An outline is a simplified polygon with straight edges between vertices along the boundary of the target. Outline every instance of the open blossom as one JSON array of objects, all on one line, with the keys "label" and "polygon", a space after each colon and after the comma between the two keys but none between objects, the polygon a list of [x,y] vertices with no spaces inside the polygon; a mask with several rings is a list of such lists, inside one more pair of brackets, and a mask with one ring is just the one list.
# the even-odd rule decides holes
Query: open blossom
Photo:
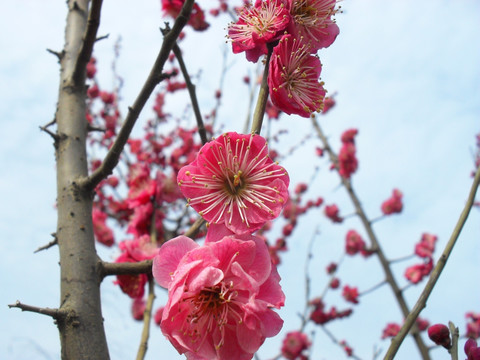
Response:
[{"label": "open blossom", "polygon": [[161,248],[153,263],[153,276],[160,285],[168,289],[168,300],[163,310],[160,328],[179,353],[187,355],[187,359],[203,360],[217,360],[221,359],[238,360],[250,360],[267,337],[276,336],[284,322],[272,308],[279,308],[284,305],[285,297],[279,284],[280,277],[272,263],[265,241],[252,235],[245,235],[239,239],[228,236],[201,246],[185,236],[180,236],[165,243]]},{"label": "open blossom", "polygon": [[[194,3],[191,14],[189,19],[188,24],[192,26],[195,30],[200,31],[206,30],[210,26],[205,20],[205,15],[203,11],[197,3]],[[169,15],[175,19],[179,15],[184,4],[185,0],[161,0],[162,9],[164,13]]]},{"label": "open blossom", "polygon": [[365,243],[359,234],[354,230],[349,230],[346,235],[346,243],[345,247],[346,249],[346,253],[349,255],[356,255],[357,253],[365,251],[366,247]]},{"label": "open blossom", "polygon": [[404,275],[411,283],[416,284],[423,280],[423,278],[429,275],[433,268],[433,259],[429,258],[427,262],[420,264],[413,265],[407,268]]},{"label": "open blossom", "polygon": [[292,19],[287,30],[296,37],[303,37],[306,42],[312,43],[312,52],[316,52],[318,49],[330,46],[334,41],[339,33],[339,29],[332,17],[337,11],[335,7],[337,0],[287,0],[288,6]]},{"label": "open blossom", "polygon": [[480,313],[477,313],[469,312],[465,315],[467,320],[466,331],[466,336],[469,337],[474,338],[476,339],[480,337]]},{"label": "open blossom", "polygon": [[238,22],[229,24],[228,31],[228,36],[231,40],[232,44],[233,53],[239,53],[245,51],[248,60],[256,63],[261,55],[267,54],[267,43],[277,40],[290,21],[290,16],[288,11],[281,0],[257,0],[254,6],[247,6],[240,12]]},{"label": "open blossom", "polygon": [[204,145],[193,162],[180,170],[177,178],[180,189],[187,199],[189,205],[195,209],[204,219],[211,223],[223,223],[227,228],[235,233],[251,233],[259,229],[268,221],[277,218],[289,197],[288,193],[289,177],[285,169],[272,161],[268,155],[267,141],[259,135],[245,135],[229,132]]},{"label": "open blossom", "polygon": [[290,360],[294,360],[299,359],[303,352],[308,349],[312,345],[307,335],[301,332],[297,331],[293,331],[288,333],[287,333],[285,338],[284,338],[281,350],[283,357]]},{"label": "open blossom", "polygon": [[308,44],[304,43],[301,38],[296,38],[291,35],[286,35],[281,38],[279,43],[273,50],[272,56],[269,66],[269,71],[268,82],[271,100],[280,110],[288,114],[295,114],[305,117],[310,117],[313,112],[320,112],[323,108],[323,103],[326,92],[322,84],[319,80],[322,67],[319,58],[310,53]]},{"label": "open blossom", "polygon": [[338,157],[339,169],[339,174],[343,177],[349,179],[353,173],[355,173],[358,168],[358,161],[356,157],[356,146],[352,143],[344,143],[340,150]]},{"label": "open blossom", "polygon": [[400,331],[401,327],[399,324],[395,323],[388,323],[384,329],[383,330],[381,338],[384,339],[391,337],[395,337],[398,333]]},{"label": "open blossom", "polygon": [[422,234],[421,240],[415,245],[415,254],[420,257],[427,258],[432,257],[433,253],[435,249],[435,244],[437,240],[437,236],[432,234],[431,234],[426,233]]},{"label": "open blossom", "polygon": [[341,223],[343,222],[343,218],[339,215],[339,209],[337,205],[335,204],[331,204],[333,205],[327,205],[324,210],[325,214],[332,222],[337,223]]},{"label": "open blossom", "polygon": [[354,304],[358,304],[359,301],[358,300],[359,295],[358,288],[356,287],[351,287],[347,285],[345,285],[343,289],[342,295],[347,302],[350,302]]},{"label": "open blossom", "polygon": [[403,208],[402,198],[403,196],[402,192],[397,189],[394,189],[391,197],[383,202],[381,206],[381,209],[384,215],[388,215],[396,213],[401,213],[401,212]]}]

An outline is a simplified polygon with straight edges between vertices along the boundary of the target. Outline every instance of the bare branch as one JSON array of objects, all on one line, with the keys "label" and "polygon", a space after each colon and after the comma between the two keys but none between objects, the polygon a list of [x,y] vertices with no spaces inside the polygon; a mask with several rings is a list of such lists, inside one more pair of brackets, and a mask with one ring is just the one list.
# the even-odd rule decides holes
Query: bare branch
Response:
[{"label": "bare branch", "polygon": [[152,269],[152,260],[147,260],[143,261],[134,263],[132,262],[112,263],[100,261],[99,264],[99,271],[101,279],[111,275],[130,275],[147,274],[151,273]]},{"label": "bare branch", "polygon": [[150,331],[150,325],[152,316],[152,312],[153,304],[155,298],[154,289],[154,281],[153,277],[149,277],[148,286],[149,291],[145,308],[143,322],[144,324],[142,332],[140,345],[137,354],[136,360],[144,360],[148,346],[148,342]]},{"label": "bare branch", "polygon": [[156,86],[165,76],[162,74],[164,65],[181,31],[188,21],[194,2],[194,0],[186,0],[171,30],[166,34],[157,58],[145,83],[133,105],[129,109],[128,114],[120,130],[117,138],[107,154],[101,165],[87,178],[80,181],[80,186],[92,190],[105,178],[112,173],[113,170],[118,163],[121,154],[139,115],[148,99]]},{"label": "bare branch", "polygon": [[50,235],[54,238],[52,241],[45,245],[40,247],[36,250],[35,249],[34,253],[37,253],[41,251],[46,250],[53,246],[58,244],[58,240],[55,232]]},{"label": "bare branch", "polygon": [[476,170],[476,174],[471,187],[467,201],[448,242],[440,258],[434,268],[425,287],[412,310],[407,316],[401,329],[397,335],[393,340],[384,358],[386,360],[393,359],[401,344],[423,308],[425,308],[428,299],[440,275],[443,270],[457,240],[472,208],[475,198],[476,192],[480,184],[480,167]]},{"label": "bare branch", "polygon": [[178,62],[188,90],[190,97],[196,120],[197,124],[198,131],[203,144],[208,142],[206,131],[203,121],[198,102],[196,95],[195,86],[192,82],[187,70],[181,51],[176,42],[172,49]]},{"label": "bare branch", "polygon": [[[411,313],[402,292],[396,281],[387,259],[373,230],[371,221],[368,218],[351,184],[351,180],[344,177],[339,174],[342,184],[346,190],[365,229],[371,244],[372,251],[376,254],[380,262],[382,268],[385,274],[385,278],[391,288],[395,298],[401,310],[404,317],[406,317]],[[324,150],[328,153],[329,157],[338,173],[339,168],[337,156],[331,147],[326,136],[325,136],[318,123],[315,117],[311,117],[312,124],[317,134],[323,145]],[[428,360],[430,359],[428,350],[417,328],[416,324],[412,324],[413,328],[412,335],[423,359]]]},{"label": "bare branch", "polygon": [[87,26],[83,40],[83,43],[75,64],[74,71],[72,77],[73,83],[79,85],[83,80],[86,66],[91,57],[93,49],[93,46],[96,41],[97,37],[97,33],[100,22],[101,10],[103,0],[92,0],[91,4],[91,8],[89,14],[87,22]]},{"label": "bare branch", "polygon": [[34,306],[24,304],[17,300],[14,304],[9,304],[8,307],[11,308],[18,308],[24,311],[39,313],[40,314],[49,316],[55,319],[59,319],[59,318],[64,316],[65,315],[64,311],[54,308],[55,309],[49,308],[42,308]]},{"label": "bare branch", "polygon": [[183,235],[191,238],[196,236],[195,235],[199,232],[201,228],[206,222],[203,218],[199,217]]},{"label": "bare branch", "polygon": [[267,56],[265,62],[265,66],[262,80],[255,110],[253,115],[252,124],[252,133],[260,134],[266,106],[269,94],[268,83],[268,72],[270,59],[273,51],[273,46],[270,44],[267,45],[268,51]]}]

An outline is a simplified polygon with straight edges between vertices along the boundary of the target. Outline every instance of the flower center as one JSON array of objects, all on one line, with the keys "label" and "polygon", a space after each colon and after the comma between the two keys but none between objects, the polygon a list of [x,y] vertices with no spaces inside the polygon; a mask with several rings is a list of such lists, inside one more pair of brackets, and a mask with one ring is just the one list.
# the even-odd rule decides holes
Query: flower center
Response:
[{"label": "flower center", "polygon": [[234,196],[241,195],[242,190],[245,188],[246,183],[241,170],[237,170],[239,171],[231,178],[230,179],[226,185],[226,189],[229,194]]}]

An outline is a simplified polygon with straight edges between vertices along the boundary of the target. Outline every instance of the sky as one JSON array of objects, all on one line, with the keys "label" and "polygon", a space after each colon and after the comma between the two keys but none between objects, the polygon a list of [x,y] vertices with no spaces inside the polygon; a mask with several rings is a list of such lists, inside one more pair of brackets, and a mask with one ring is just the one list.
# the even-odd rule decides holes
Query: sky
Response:
[{"label": "sky", "polygon": [[[357,149],[360,165],[352,183],[371,219],[380,215],[380,205],[397,187],[404,193],[404,212],[375,223],[374,228],[388,257],[395,258],[410,254],[423,231],[438,235],[436,258],[445,245],[463,207],[470,187],[475,135],[480,132],[480,47],[477,42],[480,31],[480,3],[473,0],[436,0],[416,1],[346,0],[340,3],[344,12],[336,16],[340,34],[332,47],[318,52],[323,65],[322,79],[330,93],[336,93],[337,107],[319,120],[333,147],[338,149],[340,134],[347,128],[358,128]],[[22,0],[4,3],[0,24],[0,48],[4,49],[0,58],[0,133],[0,160],[3,170],[0,176],[0,274],[0,353],[7,359],[60,359],[57,329],[50,318],[6,307],[17,300],[37,306],[58,307],[59,287],[58,251],[54,248],[35,254],[34,250],[50,241],[56,226],[54,153],[51,139],[38,128],[54,119],[59,71],[56,59],[45,49],[62,50],[66,10],[65,2]],[[159,28],[163,23],[159,1],[105,0],[99,34],[109,34],[109,38],[98,43],[95,49],[101,83],[107,88],[112,82],[110,67],[114,42],[122,36],[122,48],[118,69],[125,82],[122,106],[124,110],[132,103],[151,67],[161,44]],[[345,232],[352,228],[365,235],[358,221],[353,217],[340,226],[330,224],[319,211],[314,211],[300,221],[289,243],[291,249],[279,269],[287,299],[285,308],[280,312],[286,323],[280,335],[267,341],[259,353],[261,360],[277,354],[283,335],[299,326],[299,320],[295,313],[304,301],[304,266],[308,244],[318,224],[320,234],[314,242],[309,272],[312,282],[312,294],[319,294],[325,285],[325,266],[341,256]],[[474,208],[423,315],[433,323],[452,321],[465,331],[464,313],[468,311],[480,312],[480,287],[475,286],[480,276],[480,211]],[[389,341],[380,341],[381,331],[387,322],[401,322],[402,318],[388,288],[384,287],[361,298],[352,318],[331,324],[328,328],[341,339],[346,338],[361,359],[371,359],[374,347],[386,350]],[[221,79],[218,70],[224,60],[226,18],[213,22],[207,37],[189,32],[184,47],[184,56],[191,73],[197,74],[197,90],[201,106],[209,110]],[[323,196],[326,203],[337,203],[344,215],[354,211],[335,174],[329,171],[327,162],[313,156],[318,141],[313,137],[281,163],[289,172],[293,185],[311,177],[320,168],[306,196]],[[102,285],[105,324],[112,359],[132,359],[136,353],[141,325],[132,321],[129,314],[129,301],[108,278]],[[255,73],[255,65],[247,63],[243,55],[234,55],[227,51],[228,70],[225,76],[221,109],[218,116],[227,131],[242,131],[248,104],[248,89],[240,82],[245,73]],[[377,259],[347,258],[338,273],[343,282],[366,289],[383,280]],[[284,116],[281,121],[272,124],[272,133],[281,128],[289,129],[288,135],[280,136],[279,149],[284,154],[312,131],[309,119]],[[153,329],[147,359],[181,359],[157,329]],[[345,355],[317,330],[312,358],[330,360],[344,359]],[[417,358],[417,351],[408,339],[397,355],[398,360]],[[420,284],[405,291],[408,302],[412,308],[422,288]],[[394,265],[398,282],[404,285],[403,270],[413,262]],[[441,360],[449,358],[444,350],[436,349],[431,357]],[[339,296],[330,292],[325,299],[332,305]],[[99,249],[105,259],[113,258],[115,253]]]}]

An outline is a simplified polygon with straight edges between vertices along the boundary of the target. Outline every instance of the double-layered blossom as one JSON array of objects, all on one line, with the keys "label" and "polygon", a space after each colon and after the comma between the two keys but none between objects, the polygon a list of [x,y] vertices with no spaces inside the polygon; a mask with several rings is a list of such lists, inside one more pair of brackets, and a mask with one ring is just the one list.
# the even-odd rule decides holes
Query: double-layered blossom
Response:
[{"label": "double-layered blossom", "polygon": [[330,46],[334,41],[339,33],[339,29],[332,17],[337,11],[335,7],[337,0],[287,0],[288,7],[292,18],[288,27],[288,31],[296,37],[303,37],[307,42],[311,42],[312,46],[312,52],[316,52],[318,49]]},{"label": "double-layered blossom", "polygon": [[291,35],[286,35],[281,38],[279,43],[273,50],[272,57],[270,61],[268,81],[270,96],[274,105],[287,114],[297,114],[303,117],[309,117],[315,111],[320,112],[323,107],[323,103],[326,93],[323,87],[323,82],[319,82],[320,73],[322,68],[319,58],[311,54],[310,47],[302,38],[296,38]]},{"label": "double-layered blossom", "polygon": [[214,224],[223,224],[231,231],[238,234],[251,233],[259,229],[269,220],[276,218],[280,213],[288,198],[289,177],[285,169],[274,162],[269,158],[266,140],[262,136],[250,134],[245,135],[229,132],[204,145],[193,162],[179,170],[178,179],[180,189],[188,201],[188,205],[192,207],[207,221]]},{"label": "double-layered blossom", "polygon": [[267,53],[267,43],[277,40],[282,31],[286,28],[290,20],[289,12],[284,5],[283,0],[257,0],[254,6],[247,6],[240,12],[238,21],[229,25],[228,30],[228,36],[231,40],[233,53],[239,53],[245,51],[247,60],[257,62],[260,56]]},{"label": "double-layered blossom", "polygon": [[303,354],[302,353],[308,349],[311,345],[311,341],[309,339],[307,335],[302,332],[297,331],[293,331],[286,334],[286,336],[283,341],[281,350],[283,357],[290,360],[294,360],[301,359]]},{"label": "double-layered blossom", "polygon": [[160,328],[179,353],[185,354],[188,359],[200,360],[204,359],[213,360],[225,359],[234,360],[250,360],[266,338],[274,336],[280,331],[284,321],[271,308],[279,308],[284,305],[285,297],[279,284],[280,277],[272,263],[265,241],[252,235],[243,235],[240,239],[228,236],[216,241],[208,242],[202,247],[189,238],[180,236],[165,243],[161,248],[153,263],[153,276],[160,285],[168,289],[168,300],[163,310]]}]

